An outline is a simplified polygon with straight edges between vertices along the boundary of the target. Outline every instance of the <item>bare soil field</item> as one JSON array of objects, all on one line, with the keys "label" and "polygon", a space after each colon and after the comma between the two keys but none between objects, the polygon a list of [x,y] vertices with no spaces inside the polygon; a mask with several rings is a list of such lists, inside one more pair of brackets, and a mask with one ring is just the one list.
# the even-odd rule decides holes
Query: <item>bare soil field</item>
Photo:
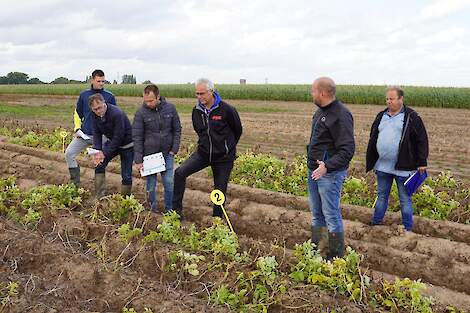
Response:
[{"label": "bare soil field", "polygon": [[[240,109],[244,130],[239,146],[240,151],[251,149],[257,152],[269,153],[286,158],[305,153],[305,146],[308,142],[310,134],[312,115],[316,108],[313,103],[297,102],[263,101],[243,100],[227,101]],[[420,107],[415,110],[421,115],[427,128],[430,144],[429,168],[431,172],[440,172],[448,169],[457,176],[466,179],[470,179],[470,160],[468,156],[470,151],[470,110],[458,109],[424,108]],[[42,107],[47,108],[56,105],[70,105],[70,119],[61,116],[33,117],[11,117],[0,113],[0,126],[19,125],[26,127],[34,126],[52,128],[60,126],[70,129],[73,124],[72,115],[76,97],[68,96],[47,96],[9,95],[1,94],[0,103],[11,104],[22,106]],[[377,113],[386,106],[347,104],[354,116],[356,145],[356,153],[354,157],[354,166],[359,170],[363,170],[364,166],[366,146],[369,138],[370,127]],[[183,127],[183,142],[194,142],[196,138],[192,126],[190,113],[180,113]],[[136,109],[141,104],[141,99],[136,97],[117,97],[119,105]],[[170,99],[177,107],[194,103],[195,99]],[[249,107],[251,112],[243,112],[243,107]]]},{"label": "bare soil field", "polygon": [[[42,221],[36,232],[27,232],[4,220],[0,220],[2,261],[0,274],[3,280],[19,280],[24,288],[20,293],[16,312],[73,312],[102,311],[117,312],[124,306],[159,308],[156,312],[219,312],[225,309],[207,303],[203,286],[190,281],[184,281],[178,286],[171,285],[175,278],[155,269],[159,261],[158,256],[165,252],[165,245],[141,254],[132,265],[119,273],[105,271],[102,264],[90,256],[84,242],[105,237],[107,225],[93,225],[74,214],[56,217]],[[429,285],[425,293],[434,297],[443,309],[447,304],[470,310],[470,226],[455,223],[435,221],[417,217],[414,232],[405,234],[400,224],[400,215],[391,213],[383,226],[371,227],[367,225],[371,213],[370,209],[346,205],[342,207],[345,220],[346,243],[364,255],[364,264],[374,275],[389,278],[396,276],[422,280]],[[309,239],[311,219],[306,198],[276,193],[230,184],[227,196],[228,200],[226,207],[236,233],[241,236],[244,246],[253,249],[269,249],[273,243],[290,249],[297,244]],[[19,184],[26,189],[37,184],[52,183],[56,184],[68,182],[68,173],[62,154],[33,149],[0,142],[0,172],[2,176],[14,175],[20,179]],[[213,183],[205,177],[197,176],[189,179],[184,204],[187,221],[206,226],[211,223],[209,194]],[[272,312],[296,311],[303,312],[324,312],[324,307],[345,307],[347,312],[361,312],[362,308],[357,307],[340,297],[328,296],[310,289],[301,291],[298,299],[310,299],[312,303],[303,301],[291,305],[296,310],[277,306]],[[83,186],[93,188],[93,170],[89,160],[81,159]],[[120,182],[117,165],[111,163],[108,175],[108,192],[116,192]],[[133,190],[138,198],[144,199],[144,182],[136,177]],[[108,242],[113,256],[123,250],[123,243]],[[132,251],[127,256],[131,259]]]}]

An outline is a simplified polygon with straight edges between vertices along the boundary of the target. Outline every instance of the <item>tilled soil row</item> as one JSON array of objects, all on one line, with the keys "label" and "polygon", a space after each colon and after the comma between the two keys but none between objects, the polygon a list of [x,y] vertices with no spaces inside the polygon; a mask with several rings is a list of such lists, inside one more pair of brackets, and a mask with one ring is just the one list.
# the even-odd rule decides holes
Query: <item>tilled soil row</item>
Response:
[{"label": "tilled soil row", "polygon": [[[370,211],[364,208],[349,206],[344,209],[347,243],[365,255],[365,263],[371,269],[404,277],[419,278],[426,282],[439,286],[444,286],[454,291],[469,292],[470,282],[464,278],[470,274],[470,248],[467,241],[468,226],[446,222],[440,222],[417,218],[416,225],[421,234],[404,234],[399,225],[393,222],[399,222],[399,216],[392,214],[393,218],[387,221],[386,226],[370,227],[364,223],[370,218]],[[231,185],[228,192],[229,202],[226,206],[237,233],[263,240],[276,240],[290,247],[309,238],[310,214],[305,211],[306,202],[305,198],[279,194],[239,186]],[[3,172],[9,172],[25,178],[31,178],[51,183],[62,183],[69,179],[65,163],[58,161],[47,161],[57,159],[61,154],[41,153],[46,159],[3,150],[0,162]],[[185,199],[186,216],[189,220],[204,224],[209,222],[210,206],[208,198],[211,182],[201,177],[188,180],[188,187],[202,190],[188,190]],[[91,186],[93,170],[84,168],[83,178],[84,186]],[[116,191],[120,180],[118,175],[109,173],[111,191]],[[143,181],[137,178],[134,190],[143,199]],[[466,295],[456,295],[453,300],[461,298],[461,303],[470,306]],[[441,236],[429,238],[434,232]],[[453,241],[445,238],[451,234]],[[20,150],[24,147],[11,145]],[[437,228],[426,229],[427,225]],[[32,149],[34,155],[39,151]]]},{"label": "tilled soil row", "polygon": [[[19,294],[13,297],[8,307],[10,312],[121,312],[123,307],[134,307],[141,313],[145,307],[152,308],[153,312],[229,312],[226,307],[208,303],[207,295],[223,282],[230,285],[239,274],[234,271],[228,276],[223,268],[209,271],[207,265],[201,265],[201,275],[195,277],[176,272],[168,272],[164,270],[169,252],[178,248],[159,242],[154,242],[143,246],[141,242],[132,241],[129,245],[120,240],[116,230],[117,226],[98,222],[92,222],[76,213],[64,211],[65,212],[44,216],[36,231],[25,230],[10,221],[0,218],[0,250],[3,254],[0,264],[2,281],[14,281],[20,284]],[[269,312],[324,312],[326,308],[337,310],[348,307],[347,312],[374,312],[372,308],[359,306],[349,302],[346,298],[319,291],[312,286],[292,286],[283,297],[282,305],[274,305]],[[240,237],[241,245],[256,255],[264,255],[270,252],[270,247],[245,237]],[[148,213],[141,215],[141,220],[146,220],[144,231],[151,229],[161,220],[161,216]],[[88,248],[89,243],[95,243],[102,247],[101,259],[95,256],[96,250]],[[254,270],[254,262],[236,268],[242,271]],[[282,249],[277,249],[277,258],[282,264],[286,256]]]},{"label": "tilled soil row", "polygon": [[[46,234],[22,229],[10,222],[0,218],[0,250],[2,254],[0,261],[0,276],[2,282],[12,281],[19,284],[18,295],[11,297],[11,302],[6,308],[6,312],[62,313],[89,312],[121,312],[124,306],[133,307],[142,312],[144,307],[152,308],[156,312],[226,312],[225,308],[208,305],[205,299],[188,293],[180,288],[172,288],[167,281],[155,279],[159,271],[154,270],[152,279],[135,270],[118,271],[106,270],[102,263],[89,251],[77,249],[71,246],[81,246],[73,234],[67,235],[67,231],[75,230],[59,223],[53,223],[57,230],[49,229],[50,233]],[[148,266],[156,266],[152,259],[147,259]],[[62,226],[62,232],[58,229]]]},{"label": "tilled soil row", "polygon": [[[227,195],[229,199],[239,199],[242,201],[249,201],[261,204],[267,204],[281,207],[287,209],[293,209],[297,211],[309,211],[309,207],[307,198],[242,186],[233,184],[229,184]],[[440,238],[470,244],[470,228],[468,225],[446,221],[438,221],[415,216],[414,221],[413,232],[419,234],[426,236]],[[0,149],[2,149],[2,159],[9,160],[20,156],[20,162],[28,162],[30,156],[34,156],[41,159],[56,161],[53,166],[61,169],[57,173],[59,182],[62,183],[68,180],[69,175],[63,154],[11,144],[0,141]],[[353,205],[343,204],[342,209],[343,217],[348,220],[352,220],[367,224],[369,223],[372,213],[371,209]],[[212,180],[205,178],[205,175],[194,175],[188,178],[186,186],[190,189],[198,190],[211,193],[213,186]],[[401,217],[400,213],[387,213],[383,222],[385,226],[401,225]],[[79,157],[79,162],[84,172],[94,168],[90,158]],[[111,162],[106,169],[110,173],[120,173],[120,167],[118,162]],[[108,189],[113,192],[119,189],[117,184],[109,184]],[[133,189],[143,190],[138,178]],[[94,184],[84,186],[91,189]],[[134,173],[134,177],[139,178],[138,173]],[[39,162],[36,166],[41,166],[41,162]]]}]

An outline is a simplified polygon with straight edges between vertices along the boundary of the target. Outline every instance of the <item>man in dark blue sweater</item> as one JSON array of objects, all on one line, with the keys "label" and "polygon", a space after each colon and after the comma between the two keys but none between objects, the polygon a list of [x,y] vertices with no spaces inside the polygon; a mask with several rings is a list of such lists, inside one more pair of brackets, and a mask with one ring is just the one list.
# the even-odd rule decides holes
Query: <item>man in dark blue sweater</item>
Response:
[{"label": "man in dark blue sweater", "polygon": [[[132,180],[133,146],[131,124],[127,116],[119,107],[112,105],[107,105],[101,94],[94,94],[89,99],[89,105],[93,113],[91,116],[92,121],[93,141],[93,148],[99,151],[94,154],[95,174],[95,192],[98,199],[105,195],[105,170],[107,165],[115,156],[119,155],[121,162],[121,175],[122,179],[121,194],[126,195],[131,194]],[[109,140],[103,143],[102,138],[104,134]]]},{"label": "man in dark blue sweater", "polygon": [[77,102],[74,114],[74,128],[75,134],[73,140],[68,146],[65,152],[66,161],[69,169],[71,181],[73,183],[78,187],[80,183],[80,167],[76,160],[76,156],[87,147],[92,146],[92,134],[91,115],[92,113],[89,106],[88,98],[92,95],[97,94],[101,94],[107,104],[117,105],[114,95],[110,92],[104,89],[105,81],[105,73],[101,70],[97,69],[92,72],[91,87],[81,93]]}]

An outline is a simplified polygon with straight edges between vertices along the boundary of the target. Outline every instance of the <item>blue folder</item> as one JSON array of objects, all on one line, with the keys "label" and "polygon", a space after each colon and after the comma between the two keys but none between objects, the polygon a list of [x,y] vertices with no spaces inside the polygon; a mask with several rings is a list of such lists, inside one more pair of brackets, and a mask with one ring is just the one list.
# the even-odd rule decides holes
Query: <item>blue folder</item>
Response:
[{"label": "blue folder", "polygon": [[428,176],[427,171],[420,173],[419,171],[415,171],[405,182],[404,185],[409,196],[413,195],[418,189]]}]

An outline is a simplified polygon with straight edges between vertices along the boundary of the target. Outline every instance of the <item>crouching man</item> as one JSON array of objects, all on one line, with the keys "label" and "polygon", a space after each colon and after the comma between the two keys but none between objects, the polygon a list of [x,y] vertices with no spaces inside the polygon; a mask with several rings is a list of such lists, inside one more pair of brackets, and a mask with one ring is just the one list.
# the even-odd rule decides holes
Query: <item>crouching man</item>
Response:
[{"label": "crouching man", "polygon": [[[133,141],[132,140],[132,129],[131,124],[126,114],[117,106],[106,104],[101,94],[96,94],[89,97],[89,104],[92,111],[93,149],[98,150],[93,156],[95,167],[95,192],[98,199],[105,195],[105,170],[107,165],[115,156],[119,155],[121,162],[121,175],[122,179],[121,192],[122,195],[130,195],[132,186]],[[103,144],[102,139],[103,134],[110,140]]]}]

